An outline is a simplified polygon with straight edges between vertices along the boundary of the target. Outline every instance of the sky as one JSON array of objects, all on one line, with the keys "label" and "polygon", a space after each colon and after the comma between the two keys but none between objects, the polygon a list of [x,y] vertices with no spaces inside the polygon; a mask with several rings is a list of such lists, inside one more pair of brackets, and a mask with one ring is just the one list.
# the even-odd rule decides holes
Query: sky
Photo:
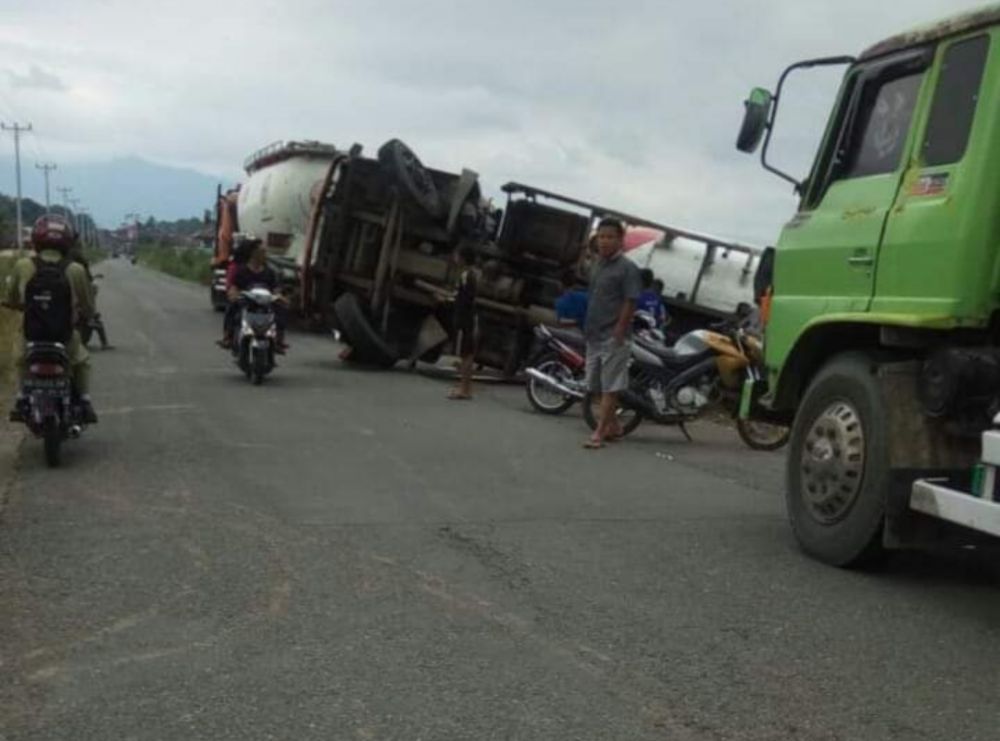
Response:
[{"label": "sky", "polygon": [[[859,52],[876,41],[904,29],[982,5],[979,0],[683,0],[508,0],[504,3],[434,0],[234,0],[150,2],[146,0],[2,0],[0,7],[0,120],[33,124],[23,144],[25,195],[41,200],[42,180],[33,163],[44,159],[83,170],[87,163],[132,156],[237,182],[243,160],[251,151],[279,139],[317,139],[345,147],[359,141],[371,155],[389,137],[402,137],[427,164],[443,169],[470,168],[478,172],[489,194],[511,179],[590,200],[651,219],[760,244],[771,243],[797,204],[789,187],[733,147],[746,95],[753,86],[773,87],[784,66],[804,58]],[[842,72],[800,72],[784,97],[772,150],[774,159],[795,175],[805,176]],[[137,209],[156,215],[156,203],[143,203]],[[3,134],[0,147],[13,148],[10,134]]]}]

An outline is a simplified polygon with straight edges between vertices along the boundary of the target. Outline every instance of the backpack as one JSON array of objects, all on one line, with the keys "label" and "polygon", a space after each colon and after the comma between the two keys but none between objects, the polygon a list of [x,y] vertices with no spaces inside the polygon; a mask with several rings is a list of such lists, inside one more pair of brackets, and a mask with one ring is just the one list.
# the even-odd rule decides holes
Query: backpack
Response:
[{"label": "backpack", "polygon": [[48,262],[34,257],[35,272],[25,287],[24,298],[24,339],[29,342],[48,342],[69,343],[73,332],[73,314],[72,291],[66,271],[70,261],[64,258],[57,263]]}]

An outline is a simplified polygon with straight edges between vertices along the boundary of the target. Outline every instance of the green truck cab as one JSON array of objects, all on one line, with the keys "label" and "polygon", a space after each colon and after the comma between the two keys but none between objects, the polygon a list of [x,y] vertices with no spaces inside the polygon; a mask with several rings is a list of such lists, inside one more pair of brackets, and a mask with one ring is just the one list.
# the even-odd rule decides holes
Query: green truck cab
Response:
[{"label": "green truck cab", "polygon": [[[737,146],[744,153],[760,150],[763,167],[792,182],[801,199],[798,211],[783,229],[775,251],[772,295],[766,329],[766,380],[762,403],[775,418],[793,423],[786,473],[787,510],[796,536],[806,552],[835,566],[866,564],[889,547],[919,546],[948,540],[970,545],[1000,533],[995,471],[1000,459],[1000,331],[1000,4],[887,39],[858,56],[807,60],[785,71],[774,94],[758,87],[749,96]],[[801,182],[769,165],[767,152],[786,78],[802,69],[828,65],[848,66],[810,174]]]}]

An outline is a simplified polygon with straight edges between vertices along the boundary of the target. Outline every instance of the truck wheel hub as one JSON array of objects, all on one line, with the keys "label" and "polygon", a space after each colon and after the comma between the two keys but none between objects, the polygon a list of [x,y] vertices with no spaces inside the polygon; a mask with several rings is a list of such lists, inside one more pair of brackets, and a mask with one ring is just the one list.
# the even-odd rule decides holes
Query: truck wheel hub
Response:
[{"label": "truck wheel hub", "polygon": [[806,437],[800,464],[803,499],[811,515],[822,524],[831,524],[841,519],[850,511],[860,491],[864,469],[864,435],[860,417],[855,408],[847,402],[837,401],[816,418]]}]

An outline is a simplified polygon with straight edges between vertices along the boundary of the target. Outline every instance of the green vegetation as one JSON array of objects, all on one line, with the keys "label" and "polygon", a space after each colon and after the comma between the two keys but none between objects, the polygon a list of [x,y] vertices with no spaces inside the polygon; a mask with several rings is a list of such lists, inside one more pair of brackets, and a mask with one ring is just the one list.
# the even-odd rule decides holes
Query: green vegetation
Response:
[{"label": "green vegetation", "polygon": [[[4,194],[0,194],[0,250],[15,247],[16,219],[16,200],[11,196]],[[22,201],[22,213],[23,225],[27,227],[31,226],[37,218],[45,213],[44,205],[25,197]],[[82,229],[85,226],[91,230],[96,228],[94,223],[90,216],[83,214],[75,214],[58,205],[52,206],[52,212],[66,215],[76,220]]]},{"label": "green vegetation", "polygon": [[[13,382],[14,369],[13,364],[15,339],[17,335],[20,319],[20,313],[0,307],[0,393],[5,399],[9,387]],[[0,257],[0,287],[4,287],[14,262],[12,257]]]},{"label": "green vegetation", "polygon": [[103,248],[95,247],[86,247],[84,250],[84,256],[91,268],[109,257],[109,252]]},{"label": "green vegetation", "polygon": [[137,250],[138,261],[143,265],[182,279],[205,285],[209,285],[212,276],[211,255],[209,251],[198,248],[180,248],[160,243],[156,245],[142,246]]}]

